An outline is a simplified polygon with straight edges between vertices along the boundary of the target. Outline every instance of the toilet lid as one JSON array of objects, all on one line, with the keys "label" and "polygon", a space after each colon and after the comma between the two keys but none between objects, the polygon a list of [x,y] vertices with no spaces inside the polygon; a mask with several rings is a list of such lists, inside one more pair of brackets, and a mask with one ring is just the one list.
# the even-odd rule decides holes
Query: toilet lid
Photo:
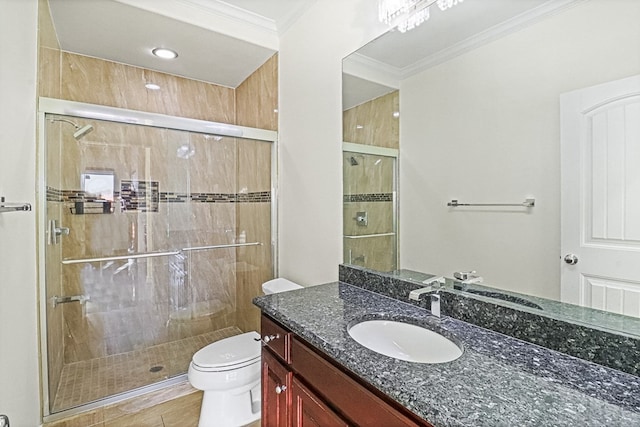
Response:
[{"label": "toilet lid", "polygon": [[205,368],[227,367],[243,363],[260,357],[261,349],[260,336],[257,332],[253,331],[224,339],[210,344],[196,352],[191,361],[196,365]]}]

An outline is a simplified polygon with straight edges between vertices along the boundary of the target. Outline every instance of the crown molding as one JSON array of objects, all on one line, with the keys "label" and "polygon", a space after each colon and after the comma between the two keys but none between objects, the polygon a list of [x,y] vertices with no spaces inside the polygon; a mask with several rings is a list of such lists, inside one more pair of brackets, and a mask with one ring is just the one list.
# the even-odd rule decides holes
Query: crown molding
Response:
[{"label": "crown molding", "polygon": [[394,88],[399,88],[403,75],[402,70],[398,68],[361,54],[357,53],[353,53],[343,60],[343,73],[344,73],[380,84]]}]

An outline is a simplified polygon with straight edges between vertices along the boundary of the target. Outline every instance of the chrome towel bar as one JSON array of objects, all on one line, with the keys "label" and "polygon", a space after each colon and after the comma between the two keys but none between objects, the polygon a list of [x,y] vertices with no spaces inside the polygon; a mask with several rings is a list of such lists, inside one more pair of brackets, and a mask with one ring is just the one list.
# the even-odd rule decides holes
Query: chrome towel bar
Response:
[{"label": "chrome towel bar", "polygon": [[231,248],[237,247],[254,246],[258,246],[263,244],[260,242],[252,242],[248,243],[226,244],[220,245],[216,245],[196,247],[184,248],[180,251],[185,252],[196,251],[216,249]]},{"label": "chrome towel bar", "polygon": [[160,252],[152,252],[131,254],[105,257],[74,259],[65,259],[60,262],[65,265],[85,263],[98,262],[104,262],[121,260],[138,259],[177,255],[184,252],[219,249],[262,245],[262,242],[251,242],[249,243],[226,244],[195,247],[189,247],[179,250]]},{"label": "chrome towel bar", "polygon": [[499,207],[507,207],[511,206],[524,207],[530,208],[535,206],[535,198],[527,198],[524,202],[518,203],[502,203],[490,204],[482,203],[484,204],[478,203],[460,203],[458,200],[454,199],[447,203],[447,206],[451,207],[468,206],[485,206],[492,207],[490,206]]},{"label": "chrome towel bar", "polygon": [[5,198],[3,195],[0,199],[0,213],[6,212],[23,211],[31,211],[31,205],[28,203],[5,203]]}]

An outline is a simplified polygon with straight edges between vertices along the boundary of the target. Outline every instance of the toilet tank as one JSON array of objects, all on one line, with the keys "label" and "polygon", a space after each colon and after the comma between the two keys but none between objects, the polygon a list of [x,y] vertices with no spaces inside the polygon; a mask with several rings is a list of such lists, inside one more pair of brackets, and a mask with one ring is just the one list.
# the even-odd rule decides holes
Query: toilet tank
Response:
[{"label": "toilet tank", "polygon": [[283,278],[276,278],[266,282],[262,284],[262,289],[265,294],[271,294],[293,290],[302,288],[302,286],[287,279]]}]

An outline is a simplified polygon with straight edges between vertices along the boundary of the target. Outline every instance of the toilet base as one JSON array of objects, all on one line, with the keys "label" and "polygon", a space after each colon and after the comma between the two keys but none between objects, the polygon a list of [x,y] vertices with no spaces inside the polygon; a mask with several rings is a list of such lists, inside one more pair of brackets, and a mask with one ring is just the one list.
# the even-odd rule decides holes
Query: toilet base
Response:
[{"label": "toilet base", "polygon": [[260,419],[261,413],[261,385],[259,380],[251,389],[237,394],[233,394],[229,392],[205,391],[203,397],[198,427],[241,427],[256,421]]}]

